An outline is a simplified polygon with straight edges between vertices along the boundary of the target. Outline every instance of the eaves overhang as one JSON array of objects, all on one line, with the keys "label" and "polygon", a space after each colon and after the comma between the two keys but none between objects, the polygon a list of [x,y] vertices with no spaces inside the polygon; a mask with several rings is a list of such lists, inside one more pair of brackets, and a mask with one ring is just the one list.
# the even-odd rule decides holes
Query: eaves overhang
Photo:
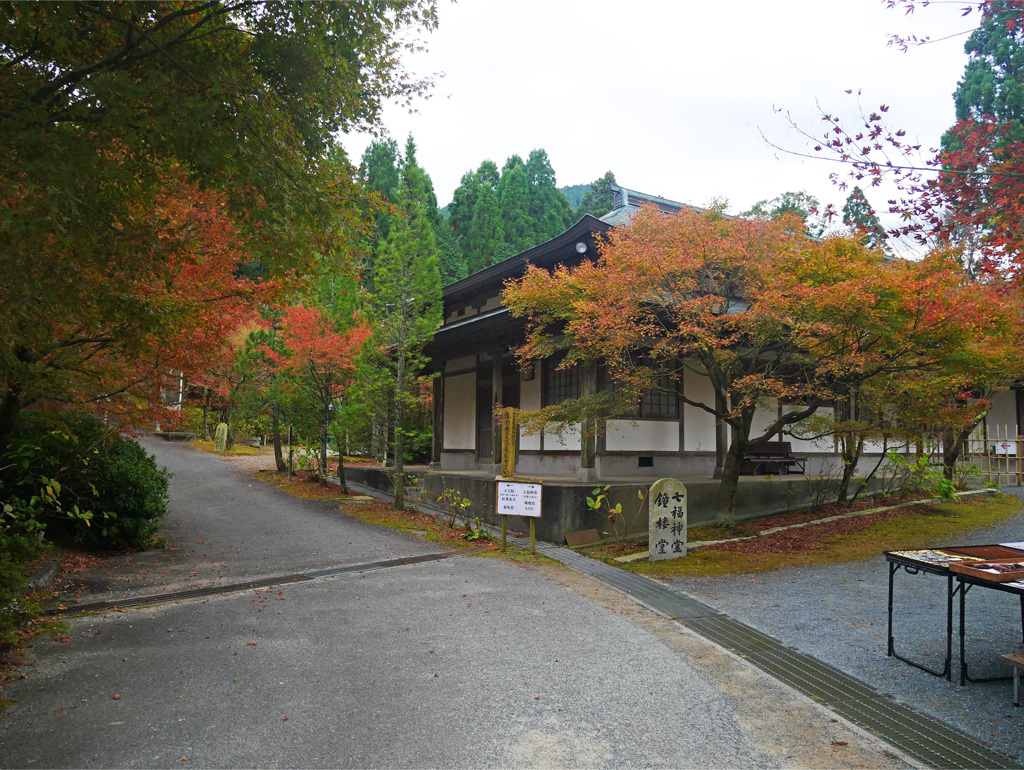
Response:
[{"label": "eaves overhang", "polygon": [[523,320],[513,317],[508,308],[501,307],[497,309],[447,324],[438,329],[430,343],[426,346],[425,353],[430,358],[430,369],[439,372],[444,361],[480,353],[492,353],[497,350],[510,351],[524,342],[526,337],[526,325]]},{"label": "eaves overhang", "polygon": [[[451,307],[488,293],[495,293],[501,290],[507,280],[521,277],[530,265],[548,270],[559,264],[574,265],[587,258],[592,259],[596,257],[597,240],[611,230],[613,226],[587,214],[560,235],[443,288],[442,294],[446,317]],[[581,242],[587,244],[587,250],[583,256],[576,251],[576,244]]]}]

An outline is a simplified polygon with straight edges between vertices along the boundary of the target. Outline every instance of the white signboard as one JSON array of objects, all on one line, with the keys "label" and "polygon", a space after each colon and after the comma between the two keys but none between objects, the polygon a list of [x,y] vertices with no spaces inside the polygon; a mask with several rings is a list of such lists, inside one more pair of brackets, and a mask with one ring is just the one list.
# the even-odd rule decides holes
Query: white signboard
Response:
[{"label": "white signboard", "polygon": [[687,544],[688,504],[686,487],[680,481],[672,479],[661,479],[652,486],[648,495],[649,515],[649,558],[651,562],[682,557],[687,554]]},{"label": "white signboard", "polygon": [[498,480],[497,485],[497,514],[507,516],[519,516],[537,518],[541,517],[541,483],[534,483],[503,481]]}]

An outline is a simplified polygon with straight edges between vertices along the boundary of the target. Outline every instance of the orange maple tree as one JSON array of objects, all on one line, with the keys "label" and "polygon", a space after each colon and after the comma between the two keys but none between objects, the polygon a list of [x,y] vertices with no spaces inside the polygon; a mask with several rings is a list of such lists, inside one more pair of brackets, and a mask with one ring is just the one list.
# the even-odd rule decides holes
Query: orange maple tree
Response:
[{"label": "orange maple tree", "polygon": [[[528,320],[529,338],[518,354],[524,362],[566,350],[561,366],[601,362],[614,389],[546,408],[529,417],[534,424],[576,422],[603,409],[614,413],[646,390],[669,391],[685,404],[709,413],[732,434],[719,440],[722,479],[718,507],[723,523],[732,524],[738,476],[748,451],[778,436],[863,383],[883,375],[936,370],[970,351],[980,332],[999,319],[1002,306],[966,299],[962,271],[948,256],[940,254],[921,262],[889,262],[881,252],[871,251],[856,237],[814,240],[798,235],[800,223],[789,220],[753,221],[727,218],[716,212],[685,210],[672,217],[644,208],[629,226],[613,231],[601,247],[598,262],[548,272],[534,268],[506,287],[504,298],[514,314]],[[681,386],[686,371],[707,379],[714,398],[704,399]],[[787,405],[766,410],[771,403]]]},{"label": "orange maple tree", "polygon": [[[235,329],[254,320],[257,299],[272,295],[279,285],[253,281],[240,275],[236,267],[248,257],[237,230],[217,193],[199,190],[185,180],[181,169],[169,168],[151,200],[131,205],[125,218],[110,223],[103,241],[75,243],[52,237],[47,244],[52,253],[31,252],[38,241],[10,245],[27,268],[20,278],[0,284],[0,360],[0,447],[5,446],[22,409],[78,405],[113,417],[127,425],[174,420],[176,415],[165,407],[162,390],[177,390],[179,379],[203,371],[209,358]],[[24,190],[9,192],[5,204],[14,205],[28,194]],[[34,260],[48,272],[43,275],[31,267]]]}]

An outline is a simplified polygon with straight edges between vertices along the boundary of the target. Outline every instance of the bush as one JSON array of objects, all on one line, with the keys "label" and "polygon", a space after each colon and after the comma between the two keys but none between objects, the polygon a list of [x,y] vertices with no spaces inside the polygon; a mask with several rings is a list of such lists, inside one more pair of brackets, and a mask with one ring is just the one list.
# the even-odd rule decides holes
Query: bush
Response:
[{"label": "bush", "polygon": [[134,441],[121,436],[90,415],[78,413],[57,416],[25,415],[9,449],[0,461],[0,487],[7,523],[27,532],[43,530],[50,539],[70,538],[83,545],[96,548],[143,548],[153,546],[153,537],[166,510],[169,475]]},{"label": "bush", "polygon": [[26,576],[24,564],[43,551],[38,536],[15,532],[12,528],[0,530],[0,647],[13,645],[17,643],[16,630],[38,613],[38,607],[24,597]]}]

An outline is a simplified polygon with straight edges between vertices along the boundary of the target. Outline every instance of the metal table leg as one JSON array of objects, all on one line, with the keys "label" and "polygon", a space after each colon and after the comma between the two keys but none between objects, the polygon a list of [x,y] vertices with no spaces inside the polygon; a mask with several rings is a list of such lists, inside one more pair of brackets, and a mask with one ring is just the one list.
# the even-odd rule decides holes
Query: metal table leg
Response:
[{"label": "metal table leg", "polygon": [[890,561],[889,566],[888,606],[888,644],[887,655],[893,657],[934,676],[949,680],[951,673],[952,647],[952,613],[954,589],[952,576],[948,576],[947,589],[946,656],[942,671],[936,670],[902,656],[896,652],[894,643],[893,628],[894,576],[901,566],[910,574],[919,574],[917,569]]},{"label": "metal table leg", "polygon": [[960,598],[960,628],[959,632],[960,646],[960,685],[964,687],[967,682],[976,683],[982,683],[1004,681],[1010,680],[1012,676],[1005,676],[974,678],[970,677],[968,671],[968,665],[966,661],[965,646],[965,597],[972,584],[958,581]]}]

